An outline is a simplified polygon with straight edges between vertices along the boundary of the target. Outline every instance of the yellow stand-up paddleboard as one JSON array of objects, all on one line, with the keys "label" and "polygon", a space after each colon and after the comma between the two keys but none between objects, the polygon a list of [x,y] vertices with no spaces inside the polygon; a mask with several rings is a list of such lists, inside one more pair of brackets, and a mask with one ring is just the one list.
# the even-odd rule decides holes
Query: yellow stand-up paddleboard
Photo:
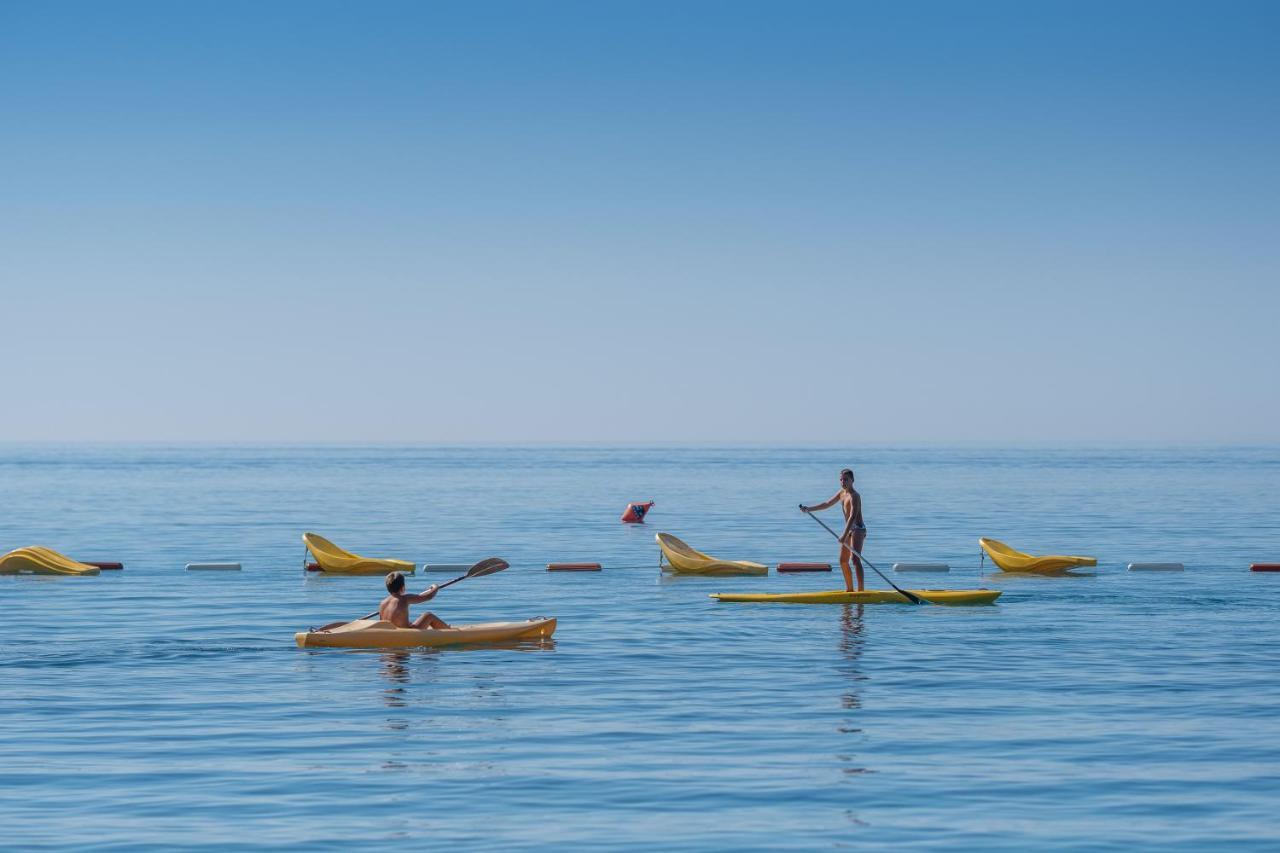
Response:
[{"label": "yellow stand-up paddleboard", "polygon": [[[759,603],[821,604],[854,604],[909,603],[909,599],[894,590],[868,590],[853,592],[842,590],[786,593],[722,593],[710,594],[711,598],[724,602]],[[981,605],[994,603],[1001,594],[1000,590],[933,590],[909,590],[909,592],[934,604],[943,605]]]},{"label": "yellow stand-up paddleboard", "polygon": [[675,536],[665,533],[659,533],[655,536],[667,565],[663,566],[664,570],[678,574],[717,576],[738,575],[764,575],[768,573],[768,566],[749,561],[720,560],[696,550]]},{"label": "yellow stand-up paddleboard", "polygon": [[374,619],[356,620],[326,631],[299,632],[294,635],[298,647],[363,648],[406,648],[491,643],[516,640],[550,639],[556,628],[556,618],[538,618],[520,622],[498,622],[455,626],[445,629],[411,629],[399,628],[386,621]]},{"label": "yellow stand-up paddleboard", "polygon": [[332,574],[355,575],[378,575],[396,571],[412,575],[415,571],[415,563],[395,559],[363,557],[346,551],[318,534],[307,532],[302,537],[307,550],[313,555],[322,572]]},{"label": "yellow stand-up paddleboard", "polygon": [[978,540],[981,548],[998,568],[1007,573],[1023,573],[1049,575],[1062,574],[1076,567],[1098,565],[1095,557],[1053,555],[1037,556],[1018,551],[999,541],[984,537]]},{"label": "yellow stand-up paddleboard", "polygon": [[78,562],[51,549],[39,546],[30,546],[17,549],[0,557],[0,574],[27,574],[76,576],[97,575],[101,572],[98,567]]}]

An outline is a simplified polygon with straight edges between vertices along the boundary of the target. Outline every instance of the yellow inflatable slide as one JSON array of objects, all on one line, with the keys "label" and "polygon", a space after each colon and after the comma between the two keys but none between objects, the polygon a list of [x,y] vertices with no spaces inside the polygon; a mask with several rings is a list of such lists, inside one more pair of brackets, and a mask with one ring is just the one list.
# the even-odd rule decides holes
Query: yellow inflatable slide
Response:
[{"label": "yellow inflatable slide", "polygon": [[377,575],[397,571],[413,575],[416,567],[414,563],[391,558],[367,558],[348,552],[318,534],[306,532],[302,537],[307,550],[315,559],[322,572],[334,574],[353,575]]},{"label": "yellow inflatable slide", "polygon": [[81,575],[98,575],[100,571],[97,567],[77,562],[51,549],[39,546],[28,546],[11,551],[0,558],[0,574]]},{"label": "yellow inflatable slide", "polygon": [[1073,568],[1084,566],[1097,566],[1097,561],[1095,557],[1053,555],[1037,556],[1018,551],[999,541],[983,537],[979,539],[980,546],[998,568],[1007,573],[1024,573],[1048,575],[1062,574]]},{"label": "yellow inflatable slide", "polygon": [[659,532],[655,537],[667,564],[663,570],[678,574],[721,576],[728,575],[764,575],[768,573],[768,566],[748,561],[720,560],[698,551],[673,535]]}]

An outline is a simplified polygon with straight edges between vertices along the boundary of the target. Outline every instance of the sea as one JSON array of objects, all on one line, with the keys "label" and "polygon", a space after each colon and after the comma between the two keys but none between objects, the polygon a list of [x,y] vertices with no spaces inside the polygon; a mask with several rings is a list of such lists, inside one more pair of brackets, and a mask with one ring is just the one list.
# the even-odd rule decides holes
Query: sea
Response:
[{"label": "sea", "polygon": [[[125,568],[91,577],[0,576],[0,847],[18,850],[224,849],[789,850],[900,848],[998,850],[1280,850],[1280,575],[1249,572],[1251,562],[1280,562],[1280,446],[281,446],[0,444],[0,552],[38,543],[82,560],[121,561]],[[410,651],[299,649],[294,632],[373,611],[384,593],[382,577],[334,577],[303,571],[307,530],[363,555],[456,565],[500,555],[511,568],[450,586],[425,608],[456,624],[556,616],[552,640]],[[667,532],[723,559],[835,562],[836,542],[796,506],[832,497],[841,467],[854,468],[869,530],[863,555],[899,586],[1001,589],[995,606],[719,604],[709,593],[834,589],[840,573],[694,578],[660,572],[655,533]],[[1094,555],[1098,565],[1068,577],[1005,576],[979,555],[983,535],[1028,552]],[[949,574],[893,573],[899,562],[947,562]],[[619,522],[629,501],[655,501],[644,525]],[[548,573],[547,562],[601,562],[600,573]],[[1129,562],[1183,562],[1183,573],[1128,572]],[[240,572],[187,572],[187,562],[240,562]],[[418,573],[411,590],[453,577]],[[868,587],[887,586],[868,569]]]}]

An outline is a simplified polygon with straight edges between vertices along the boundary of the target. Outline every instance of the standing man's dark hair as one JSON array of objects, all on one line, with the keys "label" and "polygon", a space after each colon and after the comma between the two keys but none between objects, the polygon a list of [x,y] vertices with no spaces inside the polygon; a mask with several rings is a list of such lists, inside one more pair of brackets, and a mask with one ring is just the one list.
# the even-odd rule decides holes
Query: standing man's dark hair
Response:
[{"label": "standing man's dark hair", "polygon": [[852,469],[846,468],[841,470],[840,475],[842,478],[846,475],[853,479],[854,473]]}]

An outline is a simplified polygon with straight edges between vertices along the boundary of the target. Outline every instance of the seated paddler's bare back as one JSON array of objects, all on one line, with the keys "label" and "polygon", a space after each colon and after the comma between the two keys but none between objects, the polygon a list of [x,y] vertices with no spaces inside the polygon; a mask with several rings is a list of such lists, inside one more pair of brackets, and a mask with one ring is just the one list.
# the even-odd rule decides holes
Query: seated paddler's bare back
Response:
[{"label": "seated paddler's bare back", "polygon": [[402,596],[390,595],[383,599],[379,606],[379,618],[386,621],[390,622],[397,627],[404,628],[410,628],[409,611],[409,605]]}]

